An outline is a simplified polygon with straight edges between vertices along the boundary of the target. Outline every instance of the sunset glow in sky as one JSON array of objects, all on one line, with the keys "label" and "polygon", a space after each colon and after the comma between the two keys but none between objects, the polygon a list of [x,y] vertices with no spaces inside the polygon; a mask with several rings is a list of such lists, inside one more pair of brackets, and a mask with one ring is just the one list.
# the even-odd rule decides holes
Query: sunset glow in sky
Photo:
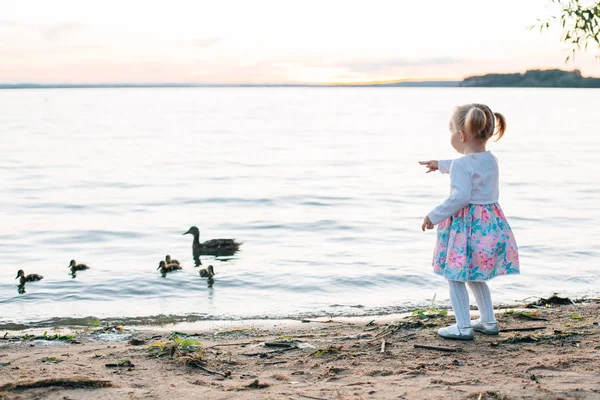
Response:
[{"label": "sunset glow in sky", "polygon": [[578,54],[574,62],[564,63],[569,47],[559,42],[560,30],[541,33],[526,28],[555,10],[549,0],[432,0],[428,1],[400,0],[285,0],[216,0],[212,1],[176,0],[165,1],[119,0],[88,1],[76,0],[0,0],[0,83],[34,82],[39,83],[187,82],[208,83],[304,83],[347,82],[413,79],[461,79],[465,76],[493,72],[520,72],[535,68],[581,69],[584,75],[600,76],[599,50],[592,46],[588,52]]}]

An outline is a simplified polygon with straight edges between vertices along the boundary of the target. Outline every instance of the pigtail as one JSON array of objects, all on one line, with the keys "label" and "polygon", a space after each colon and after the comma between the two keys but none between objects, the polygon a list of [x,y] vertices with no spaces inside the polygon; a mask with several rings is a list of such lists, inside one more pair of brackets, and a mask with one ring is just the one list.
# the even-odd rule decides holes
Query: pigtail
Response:
[{"label": "pigtail", "polygon": [[493,136],[497,136],[496,141],[503,136],[507,126],[505,116],[499,113],[493,113],[491,109],[485,104],[473,103],[456,107],[452,119],[452,123],[455,129],[469,135],[472,139],[487,140]]},{"label": "pigtail", "polygon": [[486,138],[486,134],[485,130],[487,122],[487,119],[484,111],[477,107],[471,107],[468,111],[465,117],[465,128],[468,133],[473,137],[484,139]]},{"label": "pigtail", "polygon": [[506,123],[506,119],[503,114],[496,112],[492,115],[494,115],[497,121],[497,128],[495,133],[493,134],[497,135],[497,137],[495,141],[497,141],[503,136],[506,129],[507,124]]}]

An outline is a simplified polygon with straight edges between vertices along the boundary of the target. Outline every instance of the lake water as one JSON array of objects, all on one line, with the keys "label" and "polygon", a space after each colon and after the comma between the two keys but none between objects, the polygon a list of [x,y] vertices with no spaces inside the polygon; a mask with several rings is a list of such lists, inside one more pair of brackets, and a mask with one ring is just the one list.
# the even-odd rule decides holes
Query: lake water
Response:
[{"label": "lake water", "polygon": [[[505,138],[488,146],[501,162],[501,203],[520,245],[522,275],[491,280],[494,303],[510,303],[532,296],[545,296],[554,291],[571,296],[598,295],[600,286],[600,130],[600,91],[578,89],[372,88],[185,88],[177,89],[61,89],[0,91],[0,219],[0,327],[35,326],[43,321],[61,324],[81,317],[120,318],[153,317],[147,321],[194,319],[277,318],[322,315],[357,315],[400,311],[432,302],[448,304],[446,281],[432,273],[431,262],[436,233],[419,231],[423,217],[448,194],[448,176],[424,173],[417,160],[457,157],[449,144],[448,120],[454,105],[473,101],[486,103],[507,116],[508,128]],[[201,239],[236,238],[244,243],[238,253],[228,258],[203,257],[203,265],[213,264],[217,274],[211,287],[193,265],[190,235],[181,236],[193,224],[201,229]],[[156,268],[166,253],[182,261],[183,271],[162,278]],[[41,282],[28,283],[24,295],[17,292],[16,270],[45,275]],[[67,266],[71,258],[92,267],[71,279]]]}]

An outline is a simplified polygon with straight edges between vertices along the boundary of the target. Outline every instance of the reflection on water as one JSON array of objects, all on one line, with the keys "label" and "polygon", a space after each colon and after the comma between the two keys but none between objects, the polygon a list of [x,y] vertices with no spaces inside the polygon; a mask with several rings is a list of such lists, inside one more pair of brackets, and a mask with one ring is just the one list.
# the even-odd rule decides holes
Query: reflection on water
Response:
[{"label": "reflection on water", "polygon": [[[478,100],[507,116],[509,127],[503,139],[489,146],[501,163],[501,202],[520,247],[522,275],[495,279],[490,284],[495,302],[511,302],[531,295],[546,296],[553,291],[568,295],[597,293],[600,281],[596,266],[600,257],[599,163],[595,162],[600,148],[600,114],[595,111],[598,91],[561,89],[389,88],[278,88],[197,88],[193,89],[84,89],[0,91],[0,125],[9,139],[0,146],[0,246],[4,260],[44,275],[43,281],[27,286],[27,293],[14,293],[15,269],[0,270],[0,326],[27,321],[60,321],[112,317],[125,318],[156,317],[152,321],[203,319],[267,318],[400,312],[412,305],[428,305],[435,294],[438,303],[447,303],[447,283],[430,271],[435,234],[419,232],[423,216],[448,194],[448,176],[424,174],[416,162],[423,159],[456,157],[448,142],[447,121],[454,105]],[[196,223],[199,245],[222,237],[245,243],[233,254],[202,250],[181,233]],[[178,259],[184,269],[161,280],[154,267],[167,253]],[[63,259],[83,259],[94,268],[66,277]],[[214,265],[219,280],[202,278],[195,266]]]}]

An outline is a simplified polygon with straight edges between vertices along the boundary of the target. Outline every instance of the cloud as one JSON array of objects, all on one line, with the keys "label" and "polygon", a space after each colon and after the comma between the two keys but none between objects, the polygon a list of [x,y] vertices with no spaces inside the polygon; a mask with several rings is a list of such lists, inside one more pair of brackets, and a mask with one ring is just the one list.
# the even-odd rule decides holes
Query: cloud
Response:
[{"label": "cloud", "polygon": [[66,22],[65,23],[53,24],[55,25],[42,26],[38,28],[40,35],[49,41],[55,41],[59,39],[63,36],[79,31],[83,29],[83,25],[78,23]]},{"label": "cloud", "polygon": [[54,42],[63,37],[83,29],[84,25],[79,23],[71,22],[65,22],[53,24],[46,24],[28,23],[6,20],[0,20],[0,28],[4,27],[10,31],[19,30],[26,32],[38,32],[41,37],[49,41]]},{"label": "cloud", "polygon": [[22,24],[17,22],[5,20],[0,20],[0,26],[21,26]]},{"label": "cloud", "polygon": [[78,46],[56,46],[40,48],[8,48],[0,47],[0,57],[14,57],[25,58],[39,56],[71,56],[94,50],[99,50],[106,49],[106,47],[100,46],[87,46],[82,45]]},{"label": "cloud", "polygon": [[222,39],[215,37],[211,37],[207,38],[203,38],[192,40],[191,44],[194,46],[199,47],[207,47],[220,42]]},{"label": "cloud", "polygon": [[466,60],[449,57],[433,57],[431,58],[391,58],[379,60],[349,61],[338,64],[338,66],[346,68],[354,72],[371,72],[378,71],[390,67],[414,67],[439,66],[455,64],[462,62]]}]

